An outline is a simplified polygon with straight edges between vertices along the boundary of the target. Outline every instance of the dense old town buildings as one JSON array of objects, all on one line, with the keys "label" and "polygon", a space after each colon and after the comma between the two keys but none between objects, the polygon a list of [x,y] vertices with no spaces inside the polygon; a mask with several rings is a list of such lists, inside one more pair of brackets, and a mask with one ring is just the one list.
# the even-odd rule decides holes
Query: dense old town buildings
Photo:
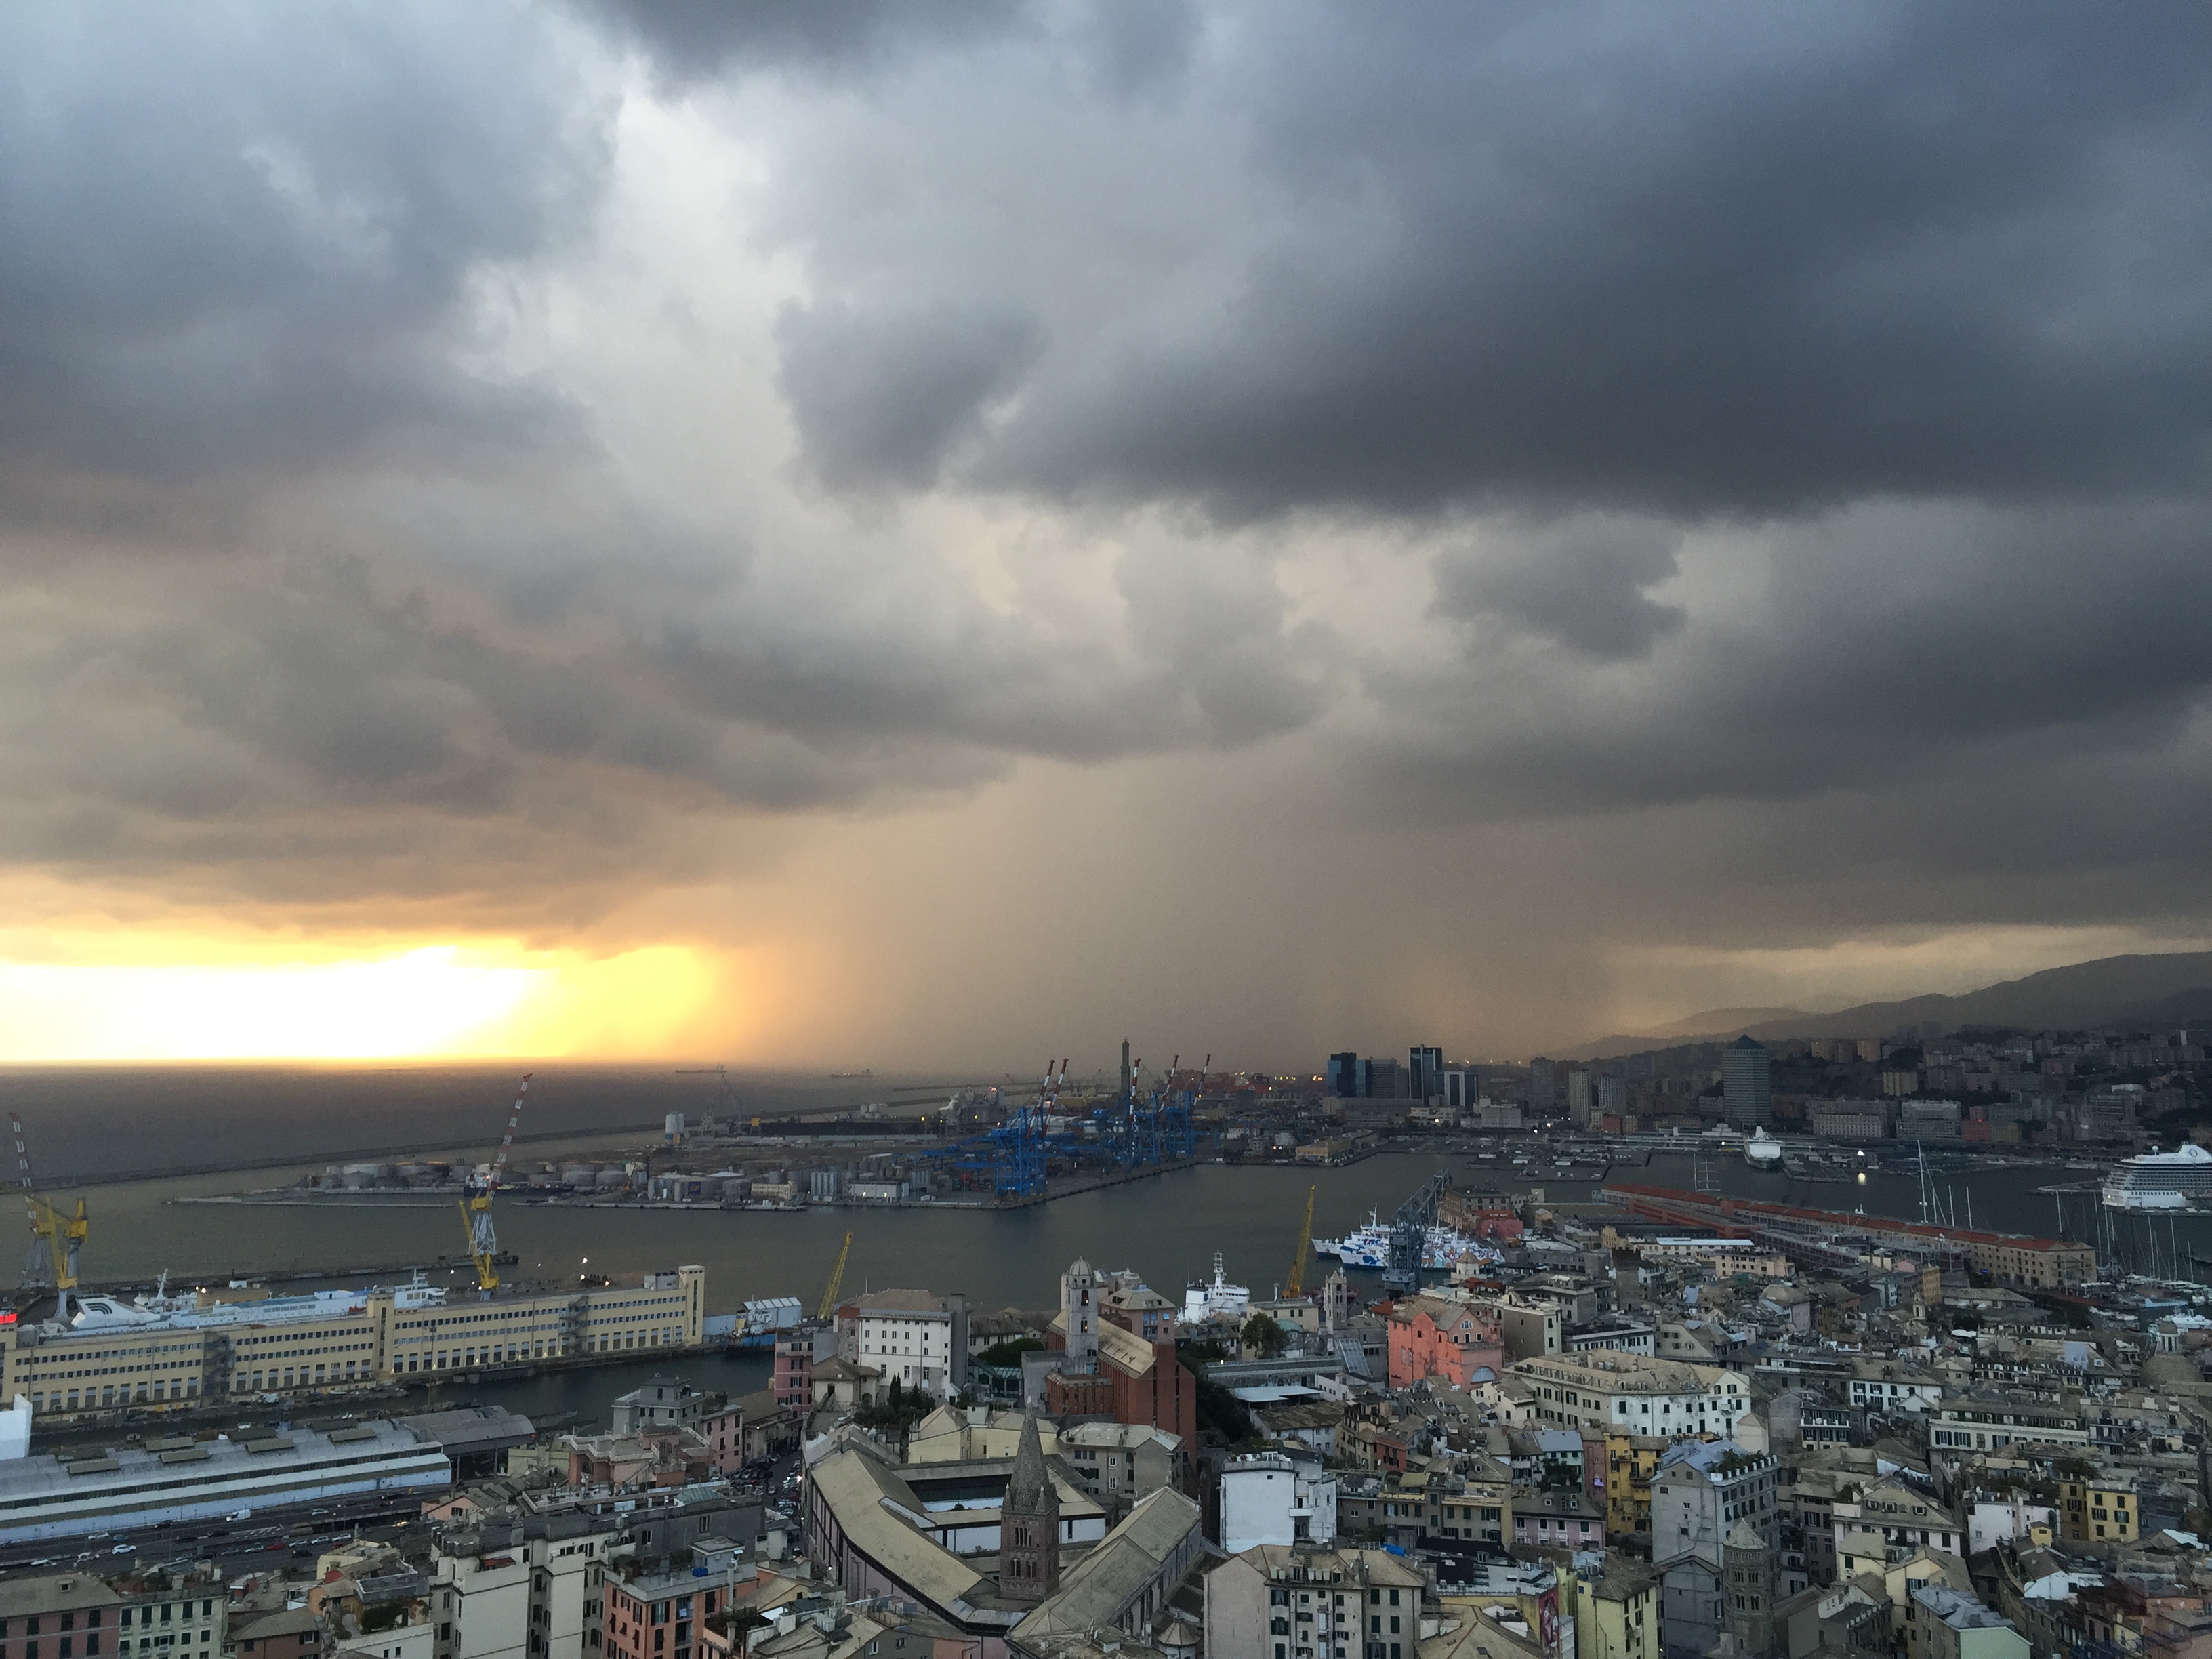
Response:
[{"label": "dense old town buildings", "polygon": [[[2100,1261],[2088,1245],[1826,1212],[1633,1182],[1557,1205],[1517,1192],[1455,1198],[1452,1259],[1409,1290],[1322,1260],[1294,1293],[1260,1298],[1219,1276],[1176,1299],[1107,1255],[1036,1266],[1035,1305],[971,1313],[959,1285],[860,1291],[811,1321],[793,1298],[766,1340],[767,1389],[714,1394],[702,1285],[690,1270],[568,1297],[562,1330],[540,1337],[537,1304],[270,1307],[148,1328],[129,1317],[9,1338],[27,1397],[6,1425],[95,1411],[145,1411],[115,1443],[0,1458],[0,1528],[29,1542],[0,1578],[0,1659],[2212,1659],[2206,1448],[2212,1445],[2212,1293]],[[218,1375],[279,1398],[404,1382],[418,1346],[433,1376],[647,1352],[656,1375],[551,1433],[465,1407],[417,1417],[248,1423],[232,1387],[219,1419],[190,1415]],[[301,1544],[262,1572],[100,1562],[92,1534],[161,1534],[161,1520]],[[1353,1157],[1383,1106],[1369,1097],[1342,1122],[1285,1124],[1285,1148]],[[361,1503],[416,1519],[341,1537],[315,1509]],[[1796,1103],[1778,1088],[1767,1105],[1793,1158]],[[1580,1090],[1594,1115],[1624,1100],[1616,1079]]]}]

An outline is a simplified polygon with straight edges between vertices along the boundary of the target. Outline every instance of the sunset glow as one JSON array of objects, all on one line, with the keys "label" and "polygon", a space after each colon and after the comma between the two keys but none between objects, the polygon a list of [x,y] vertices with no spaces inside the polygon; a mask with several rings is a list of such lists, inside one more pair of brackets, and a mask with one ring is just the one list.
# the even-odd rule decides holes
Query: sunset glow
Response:
[{"label": "sunset glow", "polygon": [[662,947],[599,960],[431,946],[388,955],[312,963],[112,965],[0,963],[0,1060],[16,1062],[335,1059],[630,1053],[655,1050],[675,1039],[701,1010],[709,975],[690,951]]}]

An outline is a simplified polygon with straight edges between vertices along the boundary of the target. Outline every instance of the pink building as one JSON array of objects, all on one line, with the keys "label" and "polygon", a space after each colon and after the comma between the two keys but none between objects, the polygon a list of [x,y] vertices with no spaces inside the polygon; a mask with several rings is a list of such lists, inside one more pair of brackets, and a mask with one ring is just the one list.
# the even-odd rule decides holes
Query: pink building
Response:
[{"label": "pink building", "polygon": [[1470,1387],[1483,1369],[1495,1376],[1504,1365],[1501,1324],[1494,1309],[1421,1294],[1399,1302],[1389,1315],[1389,1379],[1393,1389],[1430,1377],[1441,1377],[1461,1388]]},{"label": "pink building", "polygon": [[777,1334],[775,1340],[771,1390],[778,1404],[805,1413],[812,1405],[811,1376],[816,1336],[811,1329]]}]

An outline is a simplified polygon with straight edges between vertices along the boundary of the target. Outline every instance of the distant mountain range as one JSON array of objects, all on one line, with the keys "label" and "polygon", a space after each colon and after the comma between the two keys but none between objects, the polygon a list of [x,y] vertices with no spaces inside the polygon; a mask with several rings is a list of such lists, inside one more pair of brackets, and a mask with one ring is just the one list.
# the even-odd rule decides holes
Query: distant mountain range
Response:
[{"label": "distant mountain range", "polygon": [[2201,1024],[2212,1030],[2212,951],[2114,957],[2057,968],[1957,996],[1929,994],[1897,1001],[1870,1003],[1826,1013],[1769,1008],[1719,1009],[1688,1017],[1649,1032],[1607,1036],[1572,1051],[1567,1058],[1601,1059],[1658,1048],[1751,1036],[1760,1040],[1825,1037],[1887,1037],[1906,1025],[1938,1024],[1947,1032],[1967,1026],[2005,1026],[2033,1030],[2081,1030],[2112,1025],[2162,1027]]}]

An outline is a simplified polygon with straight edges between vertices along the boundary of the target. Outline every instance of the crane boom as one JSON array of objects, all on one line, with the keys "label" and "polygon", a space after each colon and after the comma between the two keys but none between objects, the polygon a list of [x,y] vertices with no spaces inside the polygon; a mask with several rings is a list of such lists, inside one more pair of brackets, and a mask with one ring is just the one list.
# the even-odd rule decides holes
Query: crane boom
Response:
[{"label": "crane boom", "polygon": [[492,1201],[506,1169],[532,1074],[524,1074],[504,1134],[489,1176],[481,1181],[472,1176],[465,1182],[459,1206],[480,1290],[488,1297],[501,1283],[497,1267],[499,1250],[491,1211]]},{"label": "crane boom", "polygon": [[68,1214],[35,1192],[21,1115],[11,1110],[9,1121],[21,1190],[25,1202],[31,1239],[20,1283],[26,1288],[52,1287],[62,1293],[63,1312],[66,1312],[67,1293],[78,1287],[82,1247],[88,1236],[88,1222],[84,1199],[76,1199],[74,1214]]},{"label": "crane boom", "polygon": [[1316,1185],[1310,1187],[1309,1196],[1295,1249],[1293,1261],[1284,1292],[1285,1298],[1296,1298],[1303,1294],[1304,1277],[1307,1260],[1311,1247],[1312,1221],[1317,1189]]},{"label": "crane boom", "polygon": [[849,1231],[846,1234],[817,1311],[817,1320],[827,1320],[834,1311],[849,1254],[853,1236]]}]

